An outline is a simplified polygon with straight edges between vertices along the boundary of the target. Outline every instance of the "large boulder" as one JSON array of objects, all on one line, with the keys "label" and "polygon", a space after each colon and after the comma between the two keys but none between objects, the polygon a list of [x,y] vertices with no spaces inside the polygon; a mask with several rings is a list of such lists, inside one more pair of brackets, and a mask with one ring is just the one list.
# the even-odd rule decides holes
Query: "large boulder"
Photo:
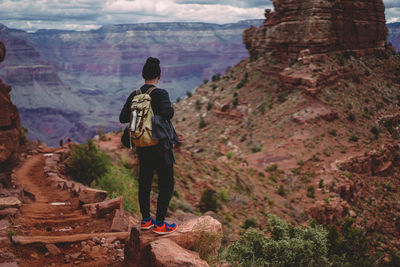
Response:
[{"label": "large boulder", "polygon": [[364,54],[373,53],[374,49],[384,47],[388,33],[385,20],[385,8],[382,0],[273,0],[274,12],[266,12],[266,19],[263,26],[259,28],[252,27],[243,33],[243,40],[251,56],[255,56],[273,50],[279,59],[283,62],[295,60],[299,57],[302,50],[309,49],[311,54],[318,54],[339,51],[353,50]]},{"label": "large boulder", "polygon": [[150,250],[151,258],[150,265],[160,267],[179,267],[183,266],[204,267],[209,267],[208,263],[201,259],[198,254],[192,251],[183,248],[178,245],[170,239],[160,239],[150,243]]},{"label": "large boulder", "polygon": [[[174,233],[164,236],[157,235],[151,231],[142,231],[135,227],[131,229],[131,233],[129,241],[125,248],[125,262],[127,266],[207,266],[205,262],[201,261],[197,252],[193,252],[196,248],[206,250],[209,256],[216,255],[221,243],[222,233],[222,227],[221,223],[209,216],[203,216],[186,220],[182,224],[178,224],[178,229]],[[173,249],[170,256],[166,255],[162,248],[167,246]]]}]

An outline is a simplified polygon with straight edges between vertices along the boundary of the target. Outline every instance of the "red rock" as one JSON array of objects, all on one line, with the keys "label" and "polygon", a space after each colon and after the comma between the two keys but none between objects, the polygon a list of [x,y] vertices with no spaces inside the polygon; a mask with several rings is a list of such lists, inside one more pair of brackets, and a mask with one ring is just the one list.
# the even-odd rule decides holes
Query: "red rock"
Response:
[{"label": "red rock", "polygon": [[258,28],[252,27],[243,32],[243,40],[251,56],[256,56],[274,49],[274,54],[284,63],[296,60],[299,56],[299,52],[309,48],[311,55],[339,51],[354,50],[363,55],[373,53],[374,48],[382,48],[385,44],[388,32],[385,23],[384,5],[382,0],[339,0],[335,1],[327,0],[277,0],[273,2],[276,11],[267,14],[263,27]]},{"label": "red rock", "polygon": [[161,239],[150,243],[151,261],[150,266],[165,267],[178,267],[182,266],[205,267],[209,267],[208,263],[200,259],[198,253],[182,248],[170,239]]},{"label": "red rock", "polygon": [[92,215],[94,217],[100,218],[105,216],[106,215],[111,213],[118,209],[123,210],[123,200],[122,196],[117,198],[97,203],[87,204],[83,205],[82,208],[84,213]]},{"label": "red rock", "polygon": [[161,241],[164,242],[174,242],[179,247],[190,250],[193,250],[196,243],[206,235],[210,235],[212,242],[208,243],[210,253],[217,253],[221,243],[222,231],[221,223],[214,219],[208,216],[203,216],[187,220],[179,225],[177,230],[174,233],[163,236],[159,236],[149,231],[141,231],[134,227],[131,230],[130,238],[125,248],[125,263],[129,266],[143,266],[144,262],[148,264],[151,260],[148,251],[151,251],[151,243],[159,240],[166,239],[170,241]]},{"label": "red rock", "polygon": [[13,218],[19,213],[19,209],[15,208],[7,208],[5,209],[1,209],[0,212],[0,219],[3,218],[9,218],[9,217]]},{"label": "red rock", "polygon": [[59,255],[63,253],[61,251],[56,245],[52,244],[46,244],[45,246],[47,250],[48,250],[51,255]]},{"label": "red rock", "polygon": [[315,219],[320,223],[325,225],[335,221],[337,219],[341,219],[348,215],[349,207],[348,203],[340,198],[331,198],[328,203],[324,201],[317,201],[308,211],[311,217]]},{"label": "red rock", "polygon": [[119,209],[118,208],[115,212],[110,231],[113,232],[125,232],[129,230],[129,214],[125,214],[123,210]]},{"label": "red rock", "polygon": [[107,196],[107,192],[106,191],[94,189],[86,187],[79,193],[79,200],[84,203],[94,203],[104,201]]},{"label": "red rock", "polygon": [[22,204],[20,200],[18,198],[14,197],[3,197],[5,198],[0,198],[0,210],[2,209],[13,208],[17,208],[21,206]]},{"label": "red rock", "polygon": [[[16,155],[15,155],[20,143],[21,131],[20,120],[17,108],[11,101],[10,96],[11,87],[4,84],[0,79],[0,145],[0,174],[4,174],[4,177],[0,181],[3,184],[7,187],[11,187],[11,181],[10,172],[13,167],[17,162]],[[0,63],[4,60],[6,50],[4,44],[0,41]]]},{"label": "red rock", "polygon": [[356,156],[340,161],[335,162],[336,166],[337,166],[351,172],[370,175],[385,175],[390,174],[393,164],[396,160],[396,156],[400,151],[400,145],[396,144],[388,144],[380,151],[372,151],[365,155],[360,156]]}]

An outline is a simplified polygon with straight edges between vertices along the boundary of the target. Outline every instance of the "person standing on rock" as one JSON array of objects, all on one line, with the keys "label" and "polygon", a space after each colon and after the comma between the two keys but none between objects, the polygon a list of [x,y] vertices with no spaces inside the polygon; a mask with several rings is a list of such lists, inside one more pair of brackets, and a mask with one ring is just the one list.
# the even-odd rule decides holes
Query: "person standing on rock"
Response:
[{"label": "person standing on rock", "polygon": [[[160,234],[166,234],[174,232],[177,228],[177,224],[169,224],[164,221],[167,212],[174,188],[173,165],[175,161],[172,150],[172,147],[167,149],[160,142],[153,146],[141,147],[136,147],[139,159],[139,199],[140,209],[142,216],[141,229],[146,230],[153,228],[153,232]],[[160,61],[156,58],[149,57],[143,67],[142,76],[146,83],[140,88],[140,93],[145,94],[149,89],[151,100],[151,107],[154,113],[154,117],[158,117],[172,125],[170,121],[173,117],[174,111],[167,91],[156,87],[161,77]],[[152,184],[154,169],[157,172],[159,193],[157,203],[156,221],[150,215],[150,195]],[[128,98],[120,114],[120,123],[129,123],[131,118],[131,104],[133,99],[139,91],[139,90],[132,92]]]}]

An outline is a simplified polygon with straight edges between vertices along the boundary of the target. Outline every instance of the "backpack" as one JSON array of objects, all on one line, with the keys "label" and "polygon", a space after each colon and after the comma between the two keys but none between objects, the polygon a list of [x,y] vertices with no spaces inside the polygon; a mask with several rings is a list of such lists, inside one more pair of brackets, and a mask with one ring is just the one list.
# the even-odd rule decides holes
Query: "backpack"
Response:
[{"label": "backpack", "polygon": [[132,143],[137,147],[145,147],[154,146],[158,144],[158,140],[152,140],[152,119],[154,115],[153,111],[151,107],[151,100],[150,93],[157,87],[151,87],[143,95],[140,89],[136,91],[136,94],[133,99],[131,103],[131,117],[129,126],[130,134],[130,146],[132,149]]}]

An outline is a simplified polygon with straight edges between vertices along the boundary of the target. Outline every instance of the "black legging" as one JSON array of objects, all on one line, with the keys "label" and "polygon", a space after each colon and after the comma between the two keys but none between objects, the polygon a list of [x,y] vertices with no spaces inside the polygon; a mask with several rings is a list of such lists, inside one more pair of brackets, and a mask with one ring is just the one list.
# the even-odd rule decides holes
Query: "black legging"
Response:
[{"label": "black legging", "polygon": [[161,151],[159,146],[152,147],[137,148],[140,169],[139,174],[139,200],[140,208],[143,218],[150,218],[150,194],[152,185],[154,170],[156,170],[158,177],[158,185],[159,193],[157,203],[156,221],[164,221],[172,195],[174,188],[173,164],[167,164],[165,158],[165,153]]}]

